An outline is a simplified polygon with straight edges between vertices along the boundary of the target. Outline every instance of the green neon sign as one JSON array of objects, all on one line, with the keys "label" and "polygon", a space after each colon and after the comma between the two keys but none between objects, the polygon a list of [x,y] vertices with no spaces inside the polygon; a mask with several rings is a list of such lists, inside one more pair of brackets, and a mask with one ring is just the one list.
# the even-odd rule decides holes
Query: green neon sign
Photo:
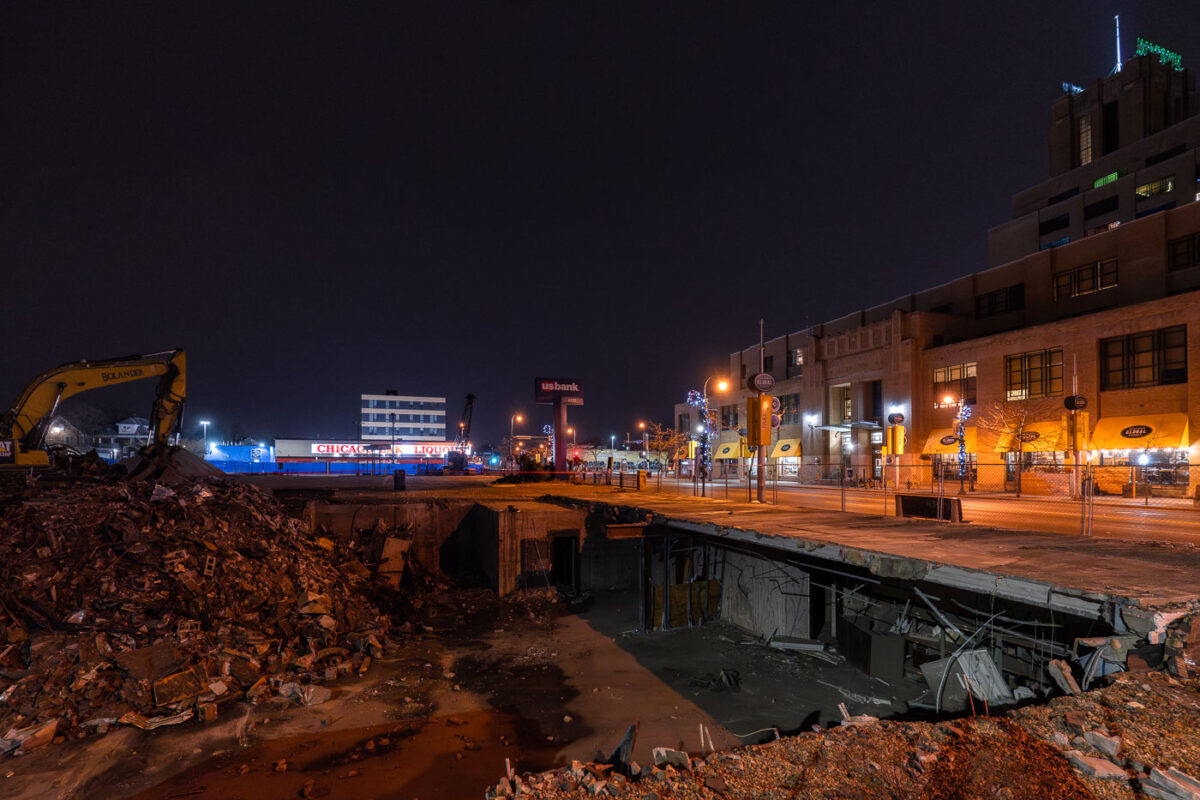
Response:
[{"label": "green neon sign", "polygon": [[1125,169],[1122,169],[1117,171],[1110,173],[1095,180],[1093,186],[1094,189],[1107,185],[1116,181],[1129,171]]},{"label": "green neon sign", "polygon": [[1171,66],[1177,71],[1183,70],[1181,57],[1179,54],[1145,40],[1137,36],[1136,55],[1140,56],[1149,54],[1158,56],[1162,64]]}]

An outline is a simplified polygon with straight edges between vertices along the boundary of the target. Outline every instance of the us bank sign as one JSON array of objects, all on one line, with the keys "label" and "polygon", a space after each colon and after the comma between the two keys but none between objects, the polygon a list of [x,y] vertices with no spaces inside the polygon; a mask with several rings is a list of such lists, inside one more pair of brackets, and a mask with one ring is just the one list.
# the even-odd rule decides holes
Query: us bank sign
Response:
[{"label": "us bank sign", "polygon": [[542,404],[553,404],[559,402],[569,405],[583,405],[583,391],[578,380],[569,379],[535,378],[535,403]]}]

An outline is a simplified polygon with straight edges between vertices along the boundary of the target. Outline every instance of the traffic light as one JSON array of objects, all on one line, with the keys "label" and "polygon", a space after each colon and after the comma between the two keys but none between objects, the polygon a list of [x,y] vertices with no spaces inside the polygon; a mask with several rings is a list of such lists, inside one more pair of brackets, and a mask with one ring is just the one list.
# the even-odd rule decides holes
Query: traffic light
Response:
[{"label": "traffic light", "polygon": [[905,446],[907,441],[906,430],[902,425],[895,425],[887,428],[887,445],[889,453],[895,455],[899,455],[905,453]]}]

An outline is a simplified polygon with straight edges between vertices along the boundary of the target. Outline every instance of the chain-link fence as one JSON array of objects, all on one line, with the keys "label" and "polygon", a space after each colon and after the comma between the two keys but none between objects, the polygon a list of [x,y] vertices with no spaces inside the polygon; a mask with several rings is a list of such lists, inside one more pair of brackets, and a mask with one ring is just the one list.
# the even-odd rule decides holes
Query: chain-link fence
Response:
[{"label": "chain-link fence", "polygon": [[[978,465],[974,460],[953,458],[904,464],[876,464],[874,469],[850,464],[790,463],[768,462],[764,472],[764,502],[820,510],[839,510],[877,515],[925,517],[1036,531],[1164,537],[1181,541],[1200,539],[1200,513],[1191,479],[1194,465],[1174,463],[1166,466],[1147,464],[1098,465],[998,463]],[[758,500],[757,466],[751,458],[716,462],[707,480],[702,480],[691,463],[681,462],[659,476],[650,476],[647,488],[678,496],[747,502]]]}]

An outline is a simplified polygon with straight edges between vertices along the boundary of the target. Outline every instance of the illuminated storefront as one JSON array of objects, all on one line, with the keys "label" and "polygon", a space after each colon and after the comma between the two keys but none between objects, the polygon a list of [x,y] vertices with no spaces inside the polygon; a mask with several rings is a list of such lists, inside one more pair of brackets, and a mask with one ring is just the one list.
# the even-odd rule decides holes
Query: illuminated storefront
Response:
[{"label": "illuminated storefront", "polygon": [[[359,461],[382,461],[388,463],[418,463],[441,462],[449,451],[458,449],[458,445],[452,442],[403,442],[339,441],[292,439],[280,439],[275,441],[275,460],[280,462]],[[471,452],[469,445],[466,453]]]}]

